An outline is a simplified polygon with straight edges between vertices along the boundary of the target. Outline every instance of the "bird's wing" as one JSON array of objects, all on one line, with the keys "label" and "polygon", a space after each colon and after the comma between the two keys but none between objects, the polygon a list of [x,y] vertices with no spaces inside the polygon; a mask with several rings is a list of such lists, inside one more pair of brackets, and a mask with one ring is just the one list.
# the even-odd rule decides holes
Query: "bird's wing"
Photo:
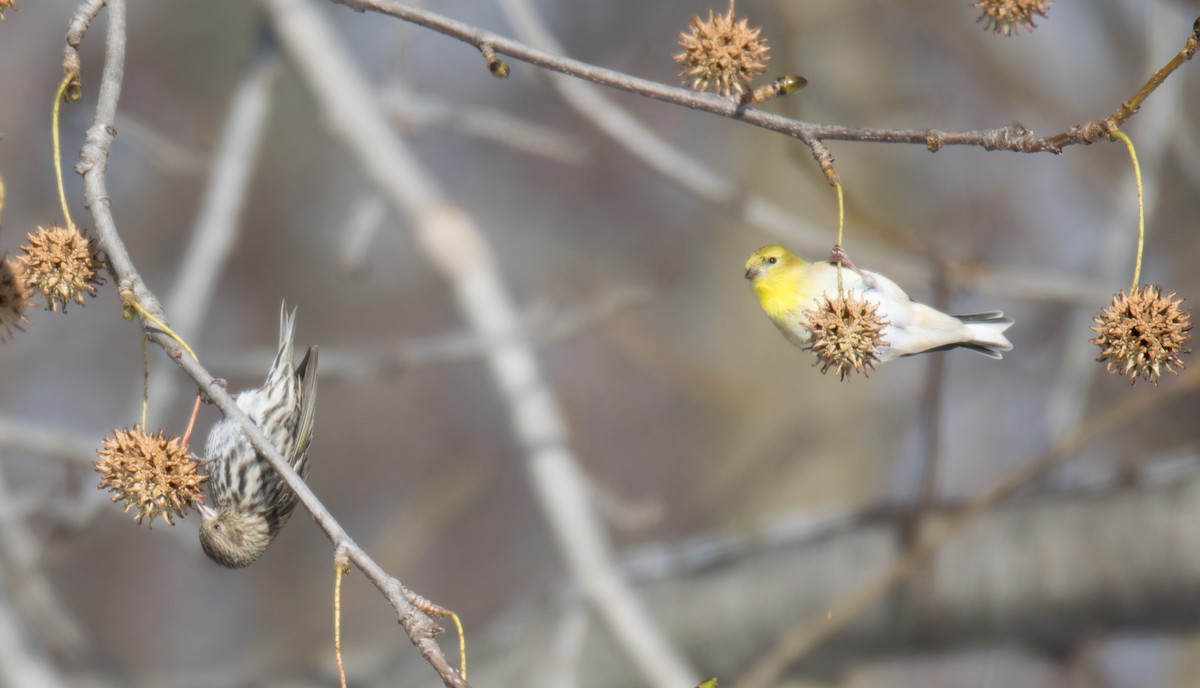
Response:
[{"label": "bird's wing", "polygon": [[309,348],[305,356],[296,369],[296,374],[300,380],[300,414],[295,446],[291,458],[291,463],[301,477],[306,476],[308,466],[307,454],[315,423],[317,383],[317,369],[318,348],[315,344]]}]

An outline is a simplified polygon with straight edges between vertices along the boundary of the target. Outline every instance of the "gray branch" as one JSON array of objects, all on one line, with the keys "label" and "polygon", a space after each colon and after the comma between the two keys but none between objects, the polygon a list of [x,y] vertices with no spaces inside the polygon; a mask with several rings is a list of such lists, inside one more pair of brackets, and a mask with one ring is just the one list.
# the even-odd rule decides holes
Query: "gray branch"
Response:
[{"label": "gray branch", "polygon": [[[144,325],[153,341],[166,350],[209,396],[226,417],[233,418],[240,426],[252,445],[277,471],[338,549],[347,553],[350,559],[389,600],[409,638],[447,686],[454,688],[466,688],[470,685],[457,674],[433,638],[441,631],[429,617],[408,600],[409,591],[395,578],[386,573],[345,531],[262,432],[234,402],[199,362],[185,355],[168,336],[146,321]],[[106,184],[108,153],[115,136],[114,122],[123,79],[126,41],[126,8],[124,0],[108,0],[108,27],[103,71],[93,126],[88,129],[77,169],[83,174],[86,197],[100,241],[123,290],[129,290],[141,306],[166,323],[167,319],[156,297],[144,284],[124,245],[112,214]]]}]

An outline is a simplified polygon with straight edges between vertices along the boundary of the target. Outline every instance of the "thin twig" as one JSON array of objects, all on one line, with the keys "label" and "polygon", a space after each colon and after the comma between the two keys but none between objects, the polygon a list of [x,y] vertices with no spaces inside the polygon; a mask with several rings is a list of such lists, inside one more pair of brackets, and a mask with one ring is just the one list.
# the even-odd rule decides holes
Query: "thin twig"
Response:
[{"label": "thin twig", "polygon": [[63,63],[64,73],[79,75],[81,71],[81,61],[77,50],[92,21],[105,5],[106,0],[86,0],[81,3],[70,21],[65,40]]},{"label": "thin twig", "polygon": [[1004,150],[1026,153],[1050,152],[1059,154],[1066,146],[1091,143],[1108,136],[1107,122],[1122,123],[1164,79],[1197,51],[1198,41],[1195,31],[1189,35],[1184,47],[1168,65],[1154,74],[1131,100],[1108,117],[1072,127],[1050,137],[1039,137],[1021,124],[971,131],[950,132],[933,129],[908,130],[850,127],[805,122],[747,107],[733,99],[707,93],[701,93],[632,76],[533,48],[528,45],[436,13],[391,0],[333,0],[355,10],[380,12],[414,23],[475,46],[487,45],[495,51],[534,65],[624,91],[749,123],[805,141],[832,140],[923,145],[935,152],[948,145],[981,147],[987,150]]},{"label": "thin twig", "polygon": [[[207,393],[216,406],[239,425],[251,444],[276,470],[337,548],[343,548],[354,563],[390,602],[409,638],[448,687],[466,688],[470,685],[458,676],[434,639],[440,630],[432,620],[407,601],[403,584],[387,573],[355,543],[261,431],[214,380],[211,374],[192,357],[180,356],[174,359]],[[109,11],[104,66],[93,126],[88,129],[77,169],[83,174],[86,197],[101,243],[122,286],[132,291],[137,302],[163,322],[167,320],[154,294],[145,286],[124,245],[111,212],[106,183],[108,153],[115,136],[114,122],[123,78],[126,40],[126,0],[106,0]],[[145,321],[143,325],[152,340],[168,351],[174,348],[174,340]]]}]

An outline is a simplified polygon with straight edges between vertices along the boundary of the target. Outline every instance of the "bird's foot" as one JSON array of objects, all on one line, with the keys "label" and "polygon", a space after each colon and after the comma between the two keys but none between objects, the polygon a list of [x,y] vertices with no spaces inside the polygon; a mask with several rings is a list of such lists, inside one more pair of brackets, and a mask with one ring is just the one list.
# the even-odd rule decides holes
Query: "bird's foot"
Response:
[{"label": "bird's foot", "polygon": [[831,254],[831,260],[836,264],[840,264],[851,269],[860,275],[864,273],[856,266],[845,251],[840,246],[835,244],[832,249]]}]

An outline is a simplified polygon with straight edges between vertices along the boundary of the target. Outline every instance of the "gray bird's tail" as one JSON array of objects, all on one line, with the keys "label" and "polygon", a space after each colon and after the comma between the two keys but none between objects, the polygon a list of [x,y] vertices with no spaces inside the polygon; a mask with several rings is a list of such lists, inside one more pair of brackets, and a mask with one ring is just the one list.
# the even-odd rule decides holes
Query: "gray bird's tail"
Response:
[{"label": "gray bird's tail", "polygon": [[1003,334],[1013,323],[1012,319],[1007,317],[1000,311],[989,311],[979,313],[960,315],[955,315],[972,333],[973,339],[952,346],[965,348],[994,359],[1002,359],[1002,352],[1013,350],[1012,344]]}]

